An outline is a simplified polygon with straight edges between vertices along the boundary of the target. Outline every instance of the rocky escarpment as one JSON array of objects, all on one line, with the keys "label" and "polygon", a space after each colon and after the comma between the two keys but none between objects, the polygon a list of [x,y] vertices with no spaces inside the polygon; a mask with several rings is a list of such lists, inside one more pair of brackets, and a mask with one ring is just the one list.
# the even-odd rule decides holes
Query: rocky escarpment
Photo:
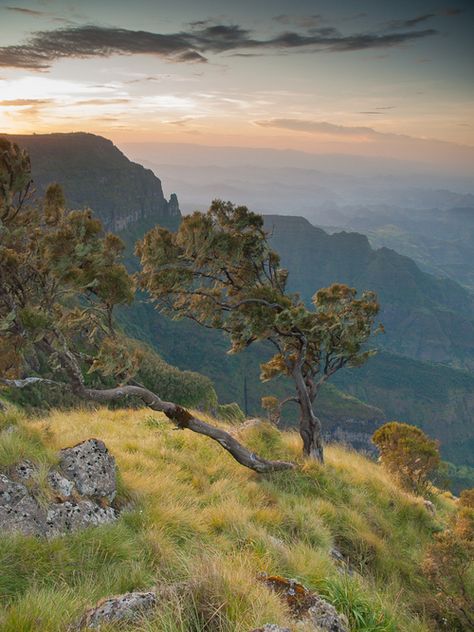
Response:
[{"label": "rocky escarpment", "polygon": [[75,446],[61,450],[57,469],[52,469],[47,472],[44,484],[40,468],[29,461],[23,461],[6,473],[0,474],[0,533],[17,533],[28,535],[52,537],[85,528],[113,522],[117,517],[117,512],[110,504],[116,496],[116,470],[115,461],[102,441],[95,439],[90,439]]},{"label": "rocky escarpment", "polygon": [[34,183],[37,190],[41,192],[52,182],[59,182],[64,190],[69,207],[74,208],[90,207],[99,217],[107,229],[115,231],[122,231],[132,224],[139,222],[147,227],[159,224],[171,229],[177,228],[181,218],[177,196],[172,194],[169,202],[165,199],[160,181],[150,170],[130,161],[110,140],[88,133],[9,135],[5,137],[28,150],[31,160]]}]

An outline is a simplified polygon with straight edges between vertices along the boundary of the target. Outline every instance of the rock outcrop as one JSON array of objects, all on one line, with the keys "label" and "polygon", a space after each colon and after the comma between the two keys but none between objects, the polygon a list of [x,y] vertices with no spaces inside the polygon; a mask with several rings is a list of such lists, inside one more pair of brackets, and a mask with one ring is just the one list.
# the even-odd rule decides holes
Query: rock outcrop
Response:
[{"label": "rock outcrop", "polygon": [[116,496],[116,468],[115,461],[102,441],[95,439],[89,439],[72,447],[61,450],[59,457],[59,470],[51,469],[46,476],[47,489],[42,489],[42,497],[54,499],[48,504],[38,500],[40,488],[38,477],[38,468],[27,459],[19,463],[7,474],[0,474],[0,532],[51,537],[86,528],[112,522],[118,517],[115,509],[109,505]]},{"label": "rock outcrop", "polygon": [[158,600],[155,592],[133,592],[104,599],[85,613],[76,626],[76,630],[89,629],[98,629],[103,625],[118,623],[130,623],[140,618],[151,610],[156,607]]}]

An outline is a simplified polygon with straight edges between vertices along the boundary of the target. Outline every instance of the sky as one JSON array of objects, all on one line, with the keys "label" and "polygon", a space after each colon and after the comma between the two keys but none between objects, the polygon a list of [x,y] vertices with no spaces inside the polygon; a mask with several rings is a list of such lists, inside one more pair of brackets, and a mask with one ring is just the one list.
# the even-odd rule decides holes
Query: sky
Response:
[{"label": "sky", "polygon": [[264,2],[215,0],[108,0],[99,3],[94,0],[0,0],[0,131],[15,133],[86,131],[101,134],[117,142],[172,142],[226,146],[288,148],[318,153],[331,152],[428,160],[439,152],[448,159],[472,160],[474,144],[474,3],[470,0],[447,2],[432,0],[358,0],[268,0]]}]

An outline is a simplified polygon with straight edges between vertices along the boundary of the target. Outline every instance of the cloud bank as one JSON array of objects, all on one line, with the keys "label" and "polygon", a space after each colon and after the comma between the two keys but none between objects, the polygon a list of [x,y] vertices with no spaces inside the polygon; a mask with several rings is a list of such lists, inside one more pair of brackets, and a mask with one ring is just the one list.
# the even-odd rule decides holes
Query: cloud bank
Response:
[{"label": "cloud bank", "polygon": [[207,62],[207,54],[232,53],[240,54],[250,49],[259,54],[305,51],[320,52],[339,52],[389,48],[408,42],[434,35],[438,32],[433,29],[415,30],[386,33],[368,33],[343,35],[332,27],[314,28],[304,32],[286,31],[268,39],[260,39],[253,36],[252,32],[237,25],[215,24],[170,34],[166,34],[90,25],[35,32],[25,43],[0,47],[0,67],[8,67],[38,70],[47,70],[55,60],[70,58],[80,59],[118,55],[152,55],[174,62]]}]

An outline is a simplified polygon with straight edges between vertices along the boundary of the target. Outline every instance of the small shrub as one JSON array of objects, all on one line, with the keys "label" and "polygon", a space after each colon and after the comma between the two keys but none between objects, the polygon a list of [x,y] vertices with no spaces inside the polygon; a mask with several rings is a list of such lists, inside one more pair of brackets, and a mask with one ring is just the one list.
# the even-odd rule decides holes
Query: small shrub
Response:
[{"label": "small shrub", "polygon": [[[453,518],[449,527],[441,533],[435,535],[435,540],[428,550],[423,563],[423,571],[435,589],[427,605],[432,615],[439,625],[439,629],[449,630],[451,632],[467,632],[474,629],[474,509],[463,505]],[[472,494],[467,494],[468,502],[472,502]]]},{"label": "small shrub", "polygon": [[421,495],[429,489],[431,475],[439,468],[440,460],[438,442],[428,437],[421,429],[407,424],[396,422],[390,422],[382,426],[373,434],[372,441],[379,449],[383,465],[398,476],[402,484],[409,490]]}]

